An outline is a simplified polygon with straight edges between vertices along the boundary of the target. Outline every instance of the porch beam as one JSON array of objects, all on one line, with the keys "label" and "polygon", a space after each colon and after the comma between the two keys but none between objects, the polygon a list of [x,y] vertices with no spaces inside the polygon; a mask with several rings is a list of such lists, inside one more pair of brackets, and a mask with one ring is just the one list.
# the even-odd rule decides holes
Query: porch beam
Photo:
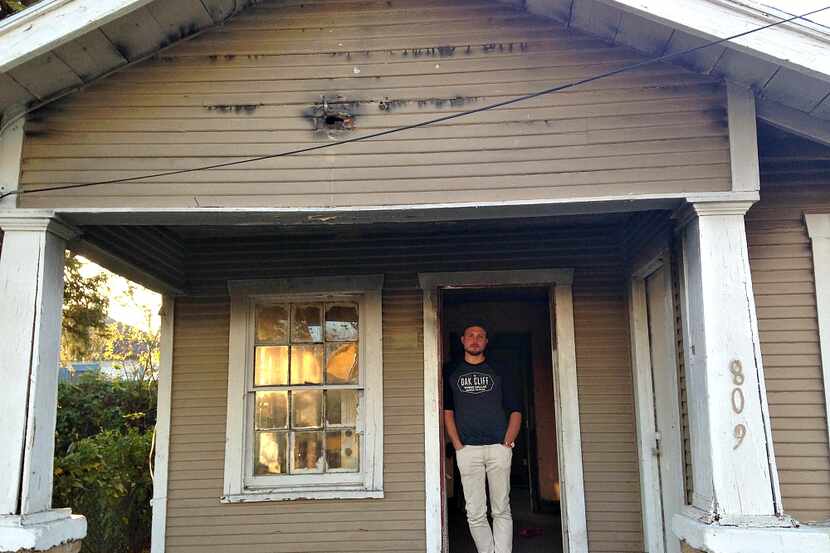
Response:
[{"label": "porch beam", "polygon": [[815,283],[821,366],[822,370],[825,401],[825,412],[827,423],[827,430],[830,434],[830,213],[817,213],[804,216],[812,246],[813,269]]},{"label": "porch beam", "polygon": [[[745,230],[744,215],[752,202],[693,203],[685,215],[686,226],[682,230],[686,303],[687,308],[685,336],[687,340],[689,411],[694,491],[691,510],[685,515],[705,524],[737,526],[788,526],[793,523],[783,515],[771,436]],[[675,522],[674,527],[676,532],[684,526]]]},{"label": "porch beam", "polygon": [[727,82],[727,104],[732,186],[732,190],[737,192],[754,191],[760,191],[760,175],[757,136],[755,97],[752,90],[731,82]]},{"label": "porch beam", "polygon": [[[15,191],[19,188],[22,158],[25,119],[21,118],[4,130],[0,136],[0,195]],[[18,195],[14,194],[0,200],[0,208],[16,208]]]},{"label": "porch beam", "polygon": [[1,551],[42,550],[64,542],[81,539],[86,531],[85,518],[71,515],[68,509],[51,510],[59,351],[63,296],[63,272],[66,241],[76,235],[74,229],[51,217],[29,217],[11,214],[0,216],[0,227],[5,235],[0,261],[0,352],[3,386],[0,390],[0,441],[3,445],[0,455],[0,543]]}]

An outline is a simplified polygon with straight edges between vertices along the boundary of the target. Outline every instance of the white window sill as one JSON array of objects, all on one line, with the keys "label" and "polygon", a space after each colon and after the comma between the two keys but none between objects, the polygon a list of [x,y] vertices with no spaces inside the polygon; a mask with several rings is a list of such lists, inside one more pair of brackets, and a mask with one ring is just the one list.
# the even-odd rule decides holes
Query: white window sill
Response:
[{"label": "white window sill", "polygon": [[320,487],[306,490],[253,490],[249,492],[222,496],[220,500],[223,503],[238,503],[316,499],[381,499],[385,496],[383,490],[368,490],[364,488]]}]

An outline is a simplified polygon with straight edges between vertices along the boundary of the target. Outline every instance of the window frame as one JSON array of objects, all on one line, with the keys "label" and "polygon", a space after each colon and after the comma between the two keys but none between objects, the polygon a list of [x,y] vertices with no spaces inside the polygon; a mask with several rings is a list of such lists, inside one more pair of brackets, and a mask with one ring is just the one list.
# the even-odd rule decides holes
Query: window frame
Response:
[{"label": "window frame", "polygon": [[[229,281],[230,313],[227,413],[223,495],[220,500],[225,503],[301,499],[383,498],[383,401],[382,378],[382,275],[323,277]],[[331,385],[331,389],[358,389],[363,391],[357,426],[360,437],[360,472],[256,476],[252,475],[253,443],[252,419],[254,402],[248,400],[253,379],[254,309],[257,302],[339,301],[346,299],[359,303],[359,349],[360,377],[358,385]],[[329,389],[324,385],[313,385],[302,389]]]}]

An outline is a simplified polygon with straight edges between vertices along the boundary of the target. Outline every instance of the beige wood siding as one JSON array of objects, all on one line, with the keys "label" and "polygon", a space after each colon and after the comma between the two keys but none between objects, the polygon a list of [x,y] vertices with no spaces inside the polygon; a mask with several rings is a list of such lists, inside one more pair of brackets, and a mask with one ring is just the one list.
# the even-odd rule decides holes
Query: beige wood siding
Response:
[{"label": "beige wood siding", "polygon": [[[27,125],[22,174],[23,190],[97,181],[203,166],[331,142],[326,133],[313,131],[312,112],[323,100],[354,115],[355,135],[388,129],[492,103],[617,68],[643,58],[631,50],[608,44],[494,0],[452,2],[405,0],[399,2],[294,0],[263,2],[224,24],[34,113]],[[24,207],[79,206],[345,206],[551,199],[727,190],[731,184],[723,86],[714,78],[697,75],[678,67],[660,63],[560,93],[430,127],[305,155],[140,181],[21,196]]]},{"label": "beige wood siding", "polygon": [[[366,230],[306,236],[226,237],[186,241],[190,262],[188,272],[195,295],[177,302],[171,437],[171,485],[168,513],[168,552],[270,551],[289,552],[396,551],[424,551],[424,512],[422,295],[417,284],[417,272],[552,267],[575,267],[575,324],[590,552],[643,552],[643,542],[622,259],[617,234],[619,221],[601,225],[558,227],[514,221],[436,225],[402,234]],[[386,498],[372,501],[302,501],[220,505],[227,382],[228,300],[223,296],[227,279],[379,272],[386,274],[383,298]]]},{"label": "beige wood siding", "polygon": [[750,260],[758,315],[764,369],[772,422],[773,440],[785,511],[803,522],[830,520],[830,455],[820,358],[811,246],[802,215],[805,210],[830,211],[830,174],[827,163],[830,158],[830,149],[816,150],[794,139],[786,142],[762,147],[761,200],[747,214],[747,224]]}]

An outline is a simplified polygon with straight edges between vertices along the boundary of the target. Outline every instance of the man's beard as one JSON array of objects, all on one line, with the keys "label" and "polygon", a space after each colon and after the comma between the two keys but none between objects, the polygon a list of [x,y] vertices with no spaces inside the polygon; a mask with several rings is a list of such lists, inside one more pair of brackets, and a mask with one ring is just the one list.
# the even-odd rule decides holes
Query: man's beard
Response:
[{"label": "man's beard", "polygon": [[471,349],[464,348],[465,353],[475,356],[483,354],[485,350],[483,348],[477,351],[469,350]]}]

